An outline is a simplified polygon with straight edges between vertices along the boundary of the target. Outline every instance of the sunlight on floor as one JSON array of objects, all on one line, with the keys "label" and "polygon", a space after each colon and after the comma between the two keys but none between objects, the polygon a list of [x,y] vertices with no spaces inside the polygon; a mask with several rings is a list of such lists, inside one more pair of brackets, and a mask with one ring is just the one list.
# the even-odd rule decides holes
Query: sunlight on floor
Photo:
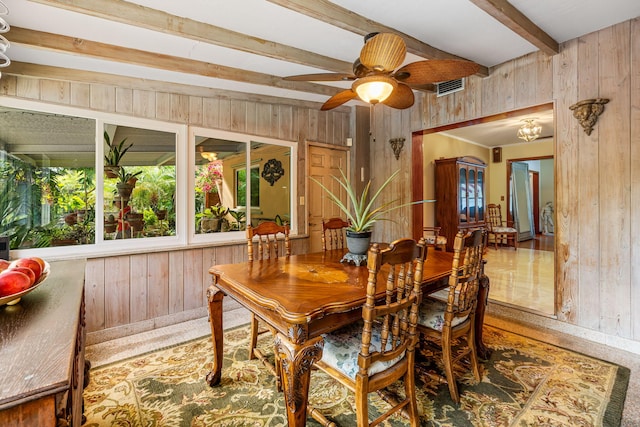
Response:
[{"label": "sunlight on floor", "polygon": [[489,248],[485,256],[487,263],[484,270],[490,280],[490,289],[489,296],[491,300],[503,302],[523,307],[548,315],[554,315],[554,251],[543,251],[521,248],[517,250],[511,248],[501,247],[497,249]]}]

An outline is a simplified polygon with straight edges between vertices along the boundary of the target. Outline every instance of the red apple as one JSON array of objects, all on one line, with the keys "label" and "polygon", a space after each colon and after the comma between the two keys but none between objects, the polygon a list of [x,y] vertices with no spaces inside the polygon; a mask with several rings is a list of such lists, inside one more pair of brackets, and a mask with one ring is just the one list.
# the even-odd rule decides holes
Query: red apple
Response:
[{"label": "red apple", "polygon": [[7,270],[11,264],[11,262],[7,260],[1,259],[0,260],[0,272]]},{"label": "red apple", "polygon": [[31,282],[29,276],[19,271],[11,270],[13,271],[7,271],[0,275],[0,297],[3,297],[15,294],[29,288]]},{"label": "red apple", "polygon": [[30,280],[30,286],[32,286],[36,281],[35,273],[30,268],[24,267],[13,267],[6,271],[18,271],[28,276]]},{"label": "red apple", "polygon": [[21,258],[16,260],[11,263],[11,267],[25,267],[29,268],[34,272],[35,276],[35,281],[38,281],[42,272],[42,269],[37,261],[30,258]]}]

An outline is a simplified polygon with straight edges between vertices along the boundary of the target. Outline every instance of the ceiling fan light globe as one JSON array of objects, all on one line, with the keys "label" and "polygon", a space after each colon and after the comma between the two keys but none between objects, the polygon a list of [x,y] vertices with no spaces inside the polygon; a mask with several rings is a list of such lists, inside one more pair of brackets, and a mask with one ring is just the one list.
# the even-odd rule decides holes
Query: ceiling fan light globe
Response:
[{"label": "ceiling fan light globe", "polygon": [[353,83],[352,88],[361,100],[368,103],[374,104],[385,101],[397,87],[397,82],[392,78],[385,76],[368,76],[357,80]]}]

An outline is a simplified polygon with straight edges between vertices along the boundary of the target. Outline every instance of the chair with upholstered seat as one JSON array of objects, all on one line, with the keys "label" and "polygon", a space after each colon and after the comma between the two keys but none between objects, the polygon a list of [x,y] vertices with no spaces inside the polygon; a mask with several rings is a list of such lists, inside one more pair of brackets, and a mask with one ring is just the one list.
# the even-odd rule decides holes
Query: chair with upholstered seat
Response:
[{"label": "chair with upholstered seat", "polygon": [[446,251],[447,240],[447,236],[442,236],[438,233],[440,233],[441,227],[424,227],[423,230],[424,233],[423,236],[425,239],[427,246],[433,247],[440,250]]},{"label": "chair with upholstered seat", "polygon": [[[288,225],[279,225],[271,221],[265,221],[254,227],[247,225],[246,234],[247,238],[248,260],[253,262],[254,258],[254,246],[257,240],[257,250],[255,254],[256,261],[278,258],[280,252],[278,242],[278,235],[282,235],[284,249],[282,251],[285,257],[290,255],[290,250],[289,229]],[[275,366],[269,362],[267,357],[256,347],[258,336],[264,333],[270,332],[275,335],[275,330],[270,328],[266,330],[259,328],[259,321],[258,317],[251,313],[251,329],[249,353],[249,359],[258,358],[273,372],[277,379],[280,388],[280,382],[279,367],[276,362]],[[263,325],[268,326],[264,321]]]},{"label": "chair with upholstered seat", "polygon": [[[448,295],[447,301],[425,296],[420,306],[417,329],[421,338],[420,345],[425,347],[421,351],[430,347],[435,349],[431,354],[440,354],[452,400],[459,404],[459,394],[454,374],[454,365],[464,357],[468,356],[475,379],[479,381],[480,377],[475,344],[475,314],[482,268],[482,261],[485,244],[485,230],[477,230],[464,235],[461,230],[456,236],[454,243],[454,257],[452,263],[452,270],[449,278]],[[458,352],[455,356],[452,350],[457,339]]]},{"label": "chair with upholstered seat", "polygon": [[517,251],[517,240],[518,232],[511,221],[506,223],[502,220],[501,207],[499,204],[488,204],[487,207],[486,223],[488,232],[488,237],[493,239],[493,243],[496,250],[499,243],[503,243],[509,246],[513,246]]},{"label": "chair with upholstered seat", "polygon": [[[382,250],[377,243],[369,249],[367,267],[369,271],[365,303],[362,308],[362,320],[328,334],[324,335],[324,347],[322,359],[315,364],[355,393],[357,427],[375,425],[392,414],[402,409],[409,415],[411,427],[417,427],[419,423],[414,376],[415,347],[417,343],[416,326],[417,312],[421,297],[422,267],[427,254],[423,238],[417,245],[413,239],[398,239]],[[367,394],[384,389],[402,378],[406,396],[400,401],[394,396],[392,408],[369,425]],[[380,299],[375,298],[385,287],[387,297]]]},{"label": "chair with upholstered seat", "polygon": [[345,240],[344,231],[349,225],[349,223],[341,218],[337,217],[326,220],[322,219],[322,247],[324,251],[335,249],[345,249]]}]

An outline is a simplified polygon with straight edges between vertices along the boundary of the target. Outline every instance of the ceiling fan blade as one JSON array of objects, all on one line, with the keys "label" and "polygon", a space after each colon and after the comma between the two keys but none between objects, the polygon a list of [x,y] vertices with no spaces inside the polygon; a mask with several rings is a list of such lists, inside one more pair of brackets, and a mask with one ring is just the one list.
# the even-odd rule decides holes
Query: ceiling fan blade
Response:
[{"label": "ceiling fan blade", "polygon": [[407,85],[399,82],[397,87],[386,100],[382,101],[382,103],[390,107],[398,109],[403,109],[411,107],[414,103],[414,95],[412,89]]},{"label": "ceiling fan blade", "polygon": [[390,72],[402,64],[406,55],[406,44],[400,36],[390,33],[380,33],[369,39],[361,50],[360,57],[360,61],[365,67],[378,72]]},{"label": "ceiling fan blade", "polygon": [[411,89],[430,93],[434,93],[438,90],[436,84],[430,83],[426,83],[424,84],[410,84]]},{"label": "ceiling fan blade", "polygon": [[415,62],[408,64],[397,70],[393,77],[407,84],[420,84],[440,82],[452,80],[468,76],[474,74],[480,69],[479,65],[473,62],[464,60],[426,60]]},{"label": "ceiling fan blade", "polygon": [[330,98],[325,102],[321,108],[322,111],[330,110],[339,106],[357,97],[356,93],[352,89],[348,89],[340,92]]},{"label": "ceiling fan blade", "polygon": [[351,81],[356,79],[355,75],[343,73],[320,73],[316,74],[312,74],[298,75],[283,77],[284,80],[295,81]]}]

